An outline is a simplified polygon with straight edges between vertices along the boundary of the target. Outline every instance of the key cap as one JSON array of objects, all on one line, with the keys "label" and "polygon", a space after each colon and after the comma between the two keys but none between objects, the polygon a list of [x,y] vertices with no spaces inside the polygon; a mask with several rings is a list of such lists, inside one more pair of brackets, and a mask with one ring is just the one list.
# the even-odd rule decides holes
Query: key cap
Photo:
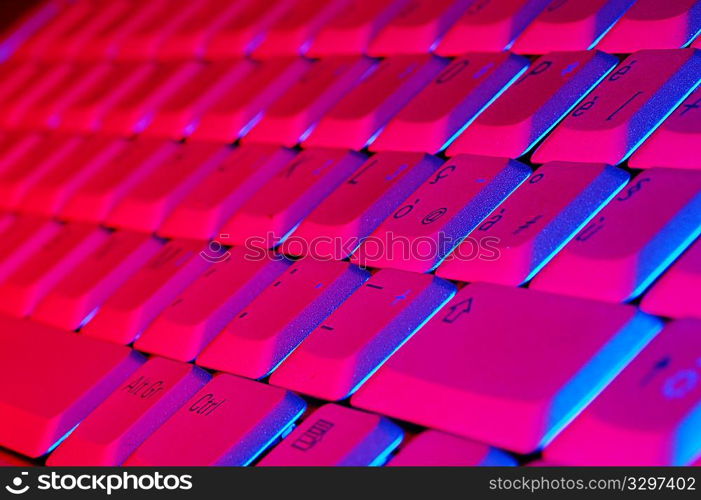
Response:
[{"label": "key cap", "polygon": [[701,55],[687,49],[671,50],[641,51],[629,56],[560,123],[533,155],[533,162],[540,163],[555,160],[569,161],[619,163],[628,158],[640,144],[693,89],[699,82],[701,71]]},{"label": "key cap", "polygon": [[37,147],[45,137],[45,134],[39,133],[29,134],[23,131],[3,132],[0,138],[0,173],[9,166],[19,161]]},{"label": "key cap", "polygon": [[323,116],[308,138],[303,141],[303,147],[335,147],[357,149],[363,149],[389,120],[445,66],[444,62],[429,55],[423,56],[397,56],[383,60],[372,73],[355,87]]},{"label": "key cap", "polygon": [[383,417],[332,404],[326,404],[314,411],[296,429],[260,461],[259,466],[363,466],[382,465],[387,457],[402,440],[403,432],[400,427]]},{"label": "key cap", "polygon": [[447,150],[449,156],[461,153],[467,153],[516,158],[526,153],[548,133],[562,117],[616,65],[617,60],[614,56],[594,51],[555,52],[542,56],[534,61],[529,69],[491,105],[460,135],[455,140]]},{"label": "key cap", "polygon": [[160,243],[150,236],[124,231],[111,234],[93,252],[88,255],[68,274],[60,280],[39,303],[32,315],[32,319],[66,330],[75,330],[115,291],[147,262],[160,249]]},{"label": "key cap", "polygon": [[284,434],[304,411],[306,404],[302,399],[288,391],[230,375],[220,374],[208,383],[168,420],[129,457],[124,465],[131,466],[160,465],[158,466],[179,465],[183,466],[226,465],[239,466],[248,465],[279,437]]},{"label": "key cap", "polygon": [[[462,281],[481,281],[518,286],[532,279],[584,225],[625,185],[629,177],[626,171],[602,164],[582,164],[555,162],[541,167],[485,219],[445,261],[436,272],[439,276]],[[573,286],[580,287],[575,279]]]},{"label": "key cap", "polygon": [[[553,50],[564,51],[586,50],[595,46],[597,42],[621,17],[635,2],[635,0],[596,0],[587,2],[564,0],[553,0],[548,5],[530,24],[514,43],[512,50],[520,54],[544,54]],[[645,33],[637,33],[635,37],[644,37]],[[633,52],[634,50],[622,52]]]},{"label": "key cap", "polygon": [[359,391],[350,401],[355,406],[521,453],[529,453],[546,444],[619,373],[624,366],[652,339],[662,326],[660,321],[637,311],[634,307],[565,297],[526,289],[479,283],[466,286],[390,359]]},{"label": "key cap", "polygon": [[427,272],[435,268],[455,247],[474,228],[528,176],[530,168],[514,160],[466,155],[460,155],[447,162],[434,173],[391,214],[361,245],[350,260],[364,266],[384,268],[388,267],[417,272]]},{"label": "key cap", "polygon": [[[207,270],[175,299],[157,318],[137,341],[135,347],[140,350],[184,361],[192,361],[210,341],[223,330],[225,326],[280,275],[289,266],[289,261],[273,254],[253,255],[251,250],[241,247],[234,247],[230,252],[212,254],[219,258]],[[203,258],[211,257],[208,253],[204,253]]]},{"label": "key cap", "polygon": [[690,464],[701,452],[701,439],[692,423],[701,408],[701,386],[697,383],[701,372],[701,321],[688,319],[671,323],[639,354],[590,406],[581,413],[545,451],[546,458],[563,464],[580,465],[632,465],[661,466]]},{"label": "key cap", "polygon": [[[26,468],[31,467],[35,465],[33,462],[13,453],[2,450],[0,450],[0,467],[19,467]],[[28,475],[28,471],[24,473]]]},{"label": "key cap", "polygon": [[24,320],[1,316],[0,321],[0,374],[4,380],[16,382],[3,385],[0,395],[0,418],[4,424],[0,428],[0,445],[28,457],[39,457],[48,451],[68,433],[129,376],[140,365],[142,357],[131,349],[64,332],[45,325]]},{"label": "key cap", "polygon": [[342,260],[349,256],[366,237],[382,223],[399,205],[408,196],[439,167],[441,161],[437,158],[419,153],[381,152],[373,156],[357,169],[355,173],[324,200],[303,221],[291,236],[282,243],[282,253],[293,255],[310,255],[319,259]]},{"label": "key cap", "polygon": [[551,0],[476,0],[470,3],[467,10],[445,35],[436,48],[437,53],[444,56],[457,56],[469,51],[501,51],[507,49],[519,35],[546,6]]},{"label": "key cap", "polygon": [[435,153],[445,148],[496,97],[528,67],[528,60],[505,52],[498,54],[471,54],[455,60],[440,73],[393,118],[370,146],[372,151],[382,151],[391,150]]},{"label": "key cap", "polygon": [[8,277],[58,232],[62,226],[58,223],[41,217],[31,215],[15,216],[6,228],[3,220],[3,230],[0,239],[0,283]]},{"label": "key cap", "polygon": [[10,60],[3,63],[0,69],[0,102],[11,102],[14,96],[22,89],[24,90],[33,81],[35,76],[39,70],[40,65],[32,61],[18,60]]},{"label": "key cap", "polygon": [[630,300],[641,294],[664,270],[701,232],[701,173],[680,171],[671,169],[651,169],[637,176],[564,248],[533,282],[532,288],[614,302]]},{"label": "key cap", "polygon": [[239,314],[225,328],[204,350],[197,359],[197,365],[256,379],[266,376],[302,342],[306,336],[324,320],[328,315],[369,278],[369,273],[345,262],[321,261],[310,259],[301,259],[288,268],[286,272],[263,291]]},{"label": "key cap", "polygon": [[162,358],[155,357],[148,360],[127,378],[118,389],[103,401],[47,459],[47,466],[118,466],[164,422],[209,381],[210,375],[197,367]]},{"label": "key cap", "polygon": [[308,71],[267,109],[262,118],[243,139],[244,143],[249,142],[258,142],[280,144],[290,147],[305,139],[311,129],[323,115],[367,74],[374,64],[369,58],[336,57],[324,59],[313,64]]},{"label": "key cap", "polygon": [[425,430],[404,444],[394,458],[390,459],[389,466],[485,466],[507,466],[516,465],[515,460],[502,451],[483,444],[467,440],[435,430]]},{"label": "key cap", "polygon": [[619,21],[611,29],[598,44],[599,49],[612,53],[629,53],[644,49],[671,49],[685,47],[701,29],[701,2],[697,0],[680,0],[673,2],[661,2],[654,0],[637,0]]},{"label": "key cap", "polygon": [[158,230],[159,234],[166,237],[208,238],[217,236],[220,228],[240,207],[256,193],[295,156],[294,151],[273,146],[252,144],[239,147],[220,159],[218,166],[211,172],[177,204],[173,211],[165,220]]},{"label": "key cap", "polygon": [[114,207],[105,220],[106,225],[148,232],[154,232],[181,200],[211,172],[215,169],[229,152],[227,148],[218,144],[202,143],[182,144],[166,161],[162,162],[138,182]]},{"label": "key cap", "polygon": [[83,334],[117,343],[127,344],[135,340],[154,319],[165,308],[191,283],[208,268],[211,263],[200,256],[201,243],[187,240],[172,240],[167,243],[137,272],[133,275],[114,293],[102,304],[94,316],[81,330]]},{"label": "key cap", "polygon": [[253,242],[259,246],[271,248],[278,244],[299,222],[306,215],[359,167],[366,158],[363,154],[341,150],[318,149],[310,149],[302,152],[294,158],[241,207],[223,227],[220,232],[228,237],[220,237],[223,243],[245,244]]}]

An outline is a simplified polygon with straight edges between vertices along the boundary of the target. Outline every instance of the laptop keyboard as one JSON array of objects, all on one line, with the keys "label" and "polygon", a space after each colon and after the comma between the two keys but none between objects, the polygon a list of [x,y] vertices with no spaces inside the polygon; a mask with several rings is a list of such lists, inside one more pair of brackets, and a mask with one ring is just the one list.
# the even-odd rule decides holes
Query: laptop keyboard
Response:
[{"label": "laptop keyboard", "polygon": [[690,465],[701,461],[701,240],[701,50],[701,0],[205,0],[48,0],[10,3],[0,25],[0,354],[0,465],[292,465]]}]

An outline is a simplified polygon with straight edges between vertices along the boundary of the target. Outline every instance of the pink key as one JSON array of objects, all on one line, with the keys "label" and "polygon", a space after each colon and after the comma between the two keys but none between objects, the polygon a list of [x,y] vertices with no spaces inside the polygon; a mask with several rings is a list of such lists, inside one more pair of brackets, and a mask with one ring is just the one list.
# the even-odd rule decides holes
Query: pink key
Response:
[{"label": "pink key", "polygon": [[365,156],[359,153],[342,150],[320,149],[310,149],[302,152],[294,158],[241,207],[221,229],[223,243],[243,244],[256,241],[259,246],[272,248],[280,242],[300,221],[305,216],[363,163]]},{"label": "pink key", "polygon": [[522,453],[530,453],[550,441],[570,420],[574,414],[589,403],[654,336],[661,328],[661,321],[637,311],[635,307],[564,297],[525,289],[478,283],[466,286],[372,376],[350,401],[355,406]]},{"label": "pink key", "polygon": [[545,136],[558,121],[616,65],[617,59],[613,56],[593,51],[555,52],[536,59],[528,70],[473,122],[451,145],[446,152],[450,156],[461,153],[480,154],[515,158],[523,155]]},{"label": "pink key", "polygon": [[301,398],[287,391],[267,385],[237,377],[223,374],[217,376],[197,393],[138,448],[124,464],[128,466],[161,466],[248,465],[288,429],[305,410],[306,404]]},{"label": "pink key", "polygon": [[701,71],[701,54],[690,49],[641,51],[630,55],[562,121],[535,152],[532,158],[536,164],[556,160],[569,161],[619,163],[628,158],[640,144],[660,123],[698,84],[698,76]]},{"label": "pink key", "polygon": [[47,466],[118,466],[190,398],[208,382],[211,377],[201,369],[175,361],[154,357],[138,368],[120,387],[101,403],[47,459]]},{"label": "pink key", "polygon": [[398,56],[386,59],[377,66],[375,70],[344,97],[323,116],[308,138],[303,141],[303,147],[343,147],[359,150],[366,146],[388,121],[445,66],[444,62],[427,54],[426,56]]},{"label": "pink key", "polygon": [[32,314],[32,319],[67,330],[75,330],[115,291],[147,262],[160,249],[160,243],[150,236],[127,232],[118,232],[110,235],[91,253],[84,258],[70,273],[63,277],[40,302]]},{"label": "pink key", "polygon": [[310,130],[324,114],[352,88],[358,83],[374,64],[369,58],[357,58],[337,57],[315,62],[307,72],[277,100],[267,109],[262,118],[245,137],[243,141],[271,143],[293,146],[304,139]]},{"label": "pink key", "polygon": [[505,453],[499,450],[484,444],[471,441],[435,430],[425,430],[410,440],[402,446],[396,456],[390,460],[388,466],[444,466],[462,467],[469,466],[496,466],[515,465],[515,460]]},{"label": "pink key", "polygon": [[458,244],[476,226],[528,176],[530,168],[514,160],[466,155],[460,155],[445,163],[414,192],[408,196],[390,216],[361,245],[353,255],[351,260],[364,266],[384,268],[388,267],[417,272],[427,272],[435,268]]},{"label": "pink key", "polygon": [[637,176],[566,246],[532,283],[532,288],[601,300],[616,302],[630,300],[641,294],[664,270],[701,232],[701,172],[692,172],[669,169],[650,169]]},{"label": "pink key", "polygon": [[435,153],[445,148],[461,131],[468,124],[528,66],[528,60],[505,52],[498,54],[471,54],[455,60],[440,73],[390,121],[370,147],[374,151],[395,150]]},{"label": "pink key", "polygon": [[221,161],[228,153],[227,148],[217,144],[201,143],[191,143],[178,146],[178,150],[166,161],[161,163],[131,189],[115,206],[105,220],[105,225],[121,227],[147,232],[154,232],[174,208],[191,190],[219,165]]},{"label": "pink key", "polygon": [[305,337],[370,276],[367,272],[345,262],[321,261],[302,259],[294,264],[282,275],[262,292],[235,318],[226,327],[205,349],[196,360],[198,365],[252,378],[262,378],[268,374],[303,341]]},{"label": "pink key", "polygon": [[457,56],[469,51],[501,51],[510,47],[513,42],[529,24],[546,6],[551,0],[474,0],[470,4],[466,12],[443,37],[436,50],[438,54],[445,56]]},{"label": "pink key", "polygon": [[14,218],[9,224],[3,218],[3,229],[0,240],[0,282],[11,274],[44,245],[53,238],[62,226],[57,222],[31,215],[22,215]]},{"label": "pink key", "polygon": [[[512,49],[515,53],[530,54],[544,54],[553,50],[566,51],[586,50],[591,48],[616,22],[635,2],[635,0],[593,0],[585,2],[566,0],[552,0],[544,10],[536,17],[515,42]],[[645,36],[642,32],[634,36]],[[622,52],[633,52],[634,50]]]},{"label": "pink key", "polygon": [[201,243],[187,240],[171,240],[138,271],[133,275],[113,294],[102,304],[94,317],[80,330],[83,334],[104,339],[112,342],[126,344],[132,342],[155,318],[163,310],[192,282],[209,267],[210,262],[200,256]]},{"label": "pink key", "polygon": [[243,247],[235,247],[230,251],[223,253],[202,253],[203,258],[216,258],[208,269],[170,304],[136,342],[135,347],[140,350],[184,361],[192,361],[210,341],[223,330],[226,324],[276,279],[289,266],[289,261],[277,255],[272,254],[256,255],[250,250]]},{"label": "pink key", "polygon": [[690,169],[701,169],[701,159],[696,152],[701,138],[701,88],[692,93],[660,126],[642,145],[630,158],[629,165],[634,168],[648,168],[656,166]]},{"label": "pink key", "polygon": [[393,210],[439,167],[440,162],[437,158],[417,153],[385,152],[376,154],[359,167],[353,175],[342,184],[306,217],[292,235],[282,243],[282,252],[292,255],[309,255],[319,259],[342,260],[349,256],[357,247]]},{"label": "pink key", "polygon": [[701,321],[688,319],[671,323],[639,354],[590,406],[581,413],[545,451],[546,459],[570,465],[656,466],[689,465],[701,452],[701,439],[692,423],[701,408],[701,385],[697,382],[701,376]]},{"label": "pink key", "polygon": [[159,234],[166,237],[184,237],[205,239],[216,236],[219,229],[235,212],[288,163],[295,157],[294,151],[273,146],[255,144],[238,147],[221,159],[219,165],[179,203],[158,230]]},{"label": "pink key", "polygon": [[260,461],[259,466],[361,466],[382,465],[385,459],[402,440],[403,433],[400,427],[383,417],[332,404],[325,404],[309,415],[305,419],[296,429]]},{"label": "pink key", "polygon": [[245,133],[260,120],[265,109],[299,79],[309,67],[310,62],[301,58],[282,58],[256,64],[249,74],[218,100],[203,112],[202,116],[187,126],[193,128],[192,139],[197,140],[232,142]]},{"label": "pink key", "polygon": [[[600,164],[582,164],[554,162],[540,168],[486,218],[454,251],[436,271],[439,276],[462,281],[481,281],[518,286],[530,280],[577,232],[586,223],[624,186],[629,177],[628,173],[618,168]],[[579,288],[581,284],[574,279],[571,286]]]},{"label": "pink key", "polygon": [[0,394],[0,445],[27,456],[38,457],[44,454],[88,415],[97,405],[111,394],[141,363],[142,357],[133,350],[55,329],[38,323],[1,316],[0,321],[0,374],[4,380],[12,380],[16,382],[3,384]]}]

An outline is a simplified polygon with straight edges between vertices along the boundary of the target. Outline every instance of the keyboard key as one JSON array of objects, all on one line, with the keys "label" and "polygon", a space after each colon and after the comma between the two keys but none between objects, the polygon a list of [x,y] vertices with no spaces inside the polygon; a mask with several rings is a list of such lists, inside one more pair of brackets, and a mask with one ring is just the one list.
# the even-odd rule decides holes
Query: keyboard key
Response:
[{"label": "keyboard key", "polygon": [[[533,21],[518,38],[515,42],[512,49],[515,53],[530,54],[544,54],[553,50],[568,51],[587,50],[594,46],[597,42],[635,2],[635,0],[595,0],[586,2],[565,0],[553,0],[548,5]],[[646,33],[636,33],[634,37],[646,37]],[[634,50],[621,52],[633,52]]]},{"label": "keyboard key", "polygon": [[[4,450],[0,450],[0,467],[19,467],[26,468],[31,467],[35,465],[32,461],[28,460],[21,456]],[[25,474],[29,474],[26,471]]]},{"label": "keyboard key", "polygon": [[701,406],[701,386],[697,383],[701,373],[701,322],[694,320],[681,320],[670,324],[639,354],[590,406],[581,413],[545,451],[546,459],[570,465],[654,466],[689,465],[701,452],[701,439],[693,424]]},{"label": "keyboard key", "polygon": [[0,67],[0,102],[4,104],[12,102],[20,92],[24,92],[28,86],[36,83],[34,76],[39,73],[41,66],[33,61],[10,60],[3,63]]},{"label": "keyboard key", "polygon": [[305,409],[306,405],[302,399],[288,391],[238,377],[220,374],[206,385],[144,442],[124,464],[128,466],[168,466],[172,465],[187,466],[224,465],[241,466],[249,464],[279,437],[285,433]]},{"label": "keyboard key", "polygon": [[192,282],[208,268],[211,262],[202,258],[198,251],[202,248],[201,243],[187,240],[172,240],[166,244],[137,272],[133,275],[113,294],[102,304],[92,319],[81,329],[81,333],[113,342],[127,344],[135,340],[154,319],[163,310]]},{"label": "keyboard key", "polygon": [[0,394],[0,445],[29,457],[39,457],[51,449],[134,371],[138,368],[142,358],[133,350],[77,335],[64,332],[42,324],[1,316],[0,321],[0,376],[3,380],[16,382],[3,384]]},{"label": "keyboard key", "polygon": [[642,293],[664,270],[701,232],[701,173],[666,169],[650,169],[637,176],[564,248],[533,282],[532,288],[614,302],[630,300]]},{"label": "keyboard key", "polygon": [[[577,232],[590,219],[624,186],[629,177],[628,173],[615,167],[599,164],[581,164],[558,162],[547,164],[539,169],[485,219],[445,261],[436,272],[439,276],[462,281],[481,281],[518,286],[530,280]],[[578,288],[582,284],[573,279],[572,285]]]},{"label": "keyboard key", "polygon": [[526,289],[479,283],[466,286],[390,359],[359,391],[350,401],[354,406],[494,445],[520,453],[530,453],[546,444],[619,373],[661,328],[661,321],[637,311],[634,307],[564,297]]},{"label": "keyboard key", "polygon": [[701,79],[701,54],[689,49],[641,51],[629,56],[573,110],[533,154],[533,162],[540,163],[555,160],[569,161],[619,163],[628,158],[635,150],[694,88]]},{"label": "keyboard key", "polygon": [[422,275],[393,270],[382,270],[377,273],[317,327],[285,361],[273,373],[270,380],[272,384],[326,400],[341,400],[353,393],[398,348],[437,310],[456,292],[453,284],[430,275]]},{"label": "keyboard key", "polygon": [[60,223],[33,215],[16,216],[8,223],[7,219],[3,218],[3,229],[0,235],[0,282],[2,282],[56,235],[62,227]]},{"label": "keyboard key", "polygon": [[372,73],[347,94],[321,119],[308,138],[303,141],[302,147],[336,147],[358,149],[364,148],[389,120],[445,66],[445,62],[429,55],[423,56],[398,56],[386,59],[380,63]]},{"label": "keyboard key", "polygon": [[[221,260],[216,261],[196,280],[177,297],[156,319],[137,341],[135,346],[138,350],[157,354],[182,361],[192,361],[210,341],[223,330],[225,326],[280,275],[289,266],[289,261],[273,254],[253,255],[251,251],[242,247],[234,247],[231,251],[213,255]],[[202,256],[207,259],[209,253]]]},{"label": "keyboard key", "polygon": [[310,259],[302,259],[291,266],[282,276],[263,291],[235,318],[225,328],[197,358],[198,365],[251,378],[262,378],[268,374],[303,341],[305,337],[351,294],[369,278],[369,273],[345,262],[321,261]]},{"label": "keyboard key", "polygon": [[308,416],[296,429],[260,461],[259,466],[365,466],[382,465],[387,457],[402,440],[403,434],[401,428],[385,418],[377,415],[362,412],[334,404],[325,404]]},{"label": "keyboard key", "polygon": [[302,222],[290,238],[286,239],[282,245],[282,252],[291,255],[310,255],[319,259],[342,260],[349,256],[367,236],[381,224],[399,205],[408,196],[439,167],[441,161],[437,158],[419,153],[383,152],[374,155],[358,168],[355,173],[317,206]]},{"label": "keyboard key", "polygon": [[472,54],[456,59],[440,73],[390,121],[369,148],[374,151],[396,150],[435,153],[445,148],[496,97],[528,67],[527,59],[504,52],[497,54]]},{"label": "keyboard key", "polygon": [[531,171],[528,167],[514,160],[466,155],[460,155],[447,162],[434,173],[387,218],[358,249],[350,259],[364,266],[384,268],[388,267],[417,272],[427,272],[435,268],[459,243],[472,230],[517,187],[522,183]]},{"label": "keyboard key", "polygon": [[617,60],[614,56],[594,51],[555,52],[542,56],[534,61],[529,69],[455,139],[446,152],[450,156],[461,153],[467,153],[516,158],[526,153],[548,133],[556,123],[616,65]]},{"label": "keyboard key", "polygon": [[211,377],[201,369],[174,361],[153,357],[141,366],[113,393],[103,401],[47,459],[47,466],[118,466],[142,443],[189,399],[208,382]]}]

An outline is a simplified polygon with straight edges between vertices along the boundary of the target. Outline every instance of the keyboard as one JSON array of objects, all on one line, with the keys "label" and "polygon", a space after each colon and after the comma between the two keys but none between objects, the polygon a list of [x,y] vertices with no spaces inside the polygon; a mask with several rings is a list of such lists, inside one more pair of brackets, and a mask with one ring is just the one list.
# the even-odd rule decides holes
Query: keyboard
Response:
[{"label": "keyboard", "polygon": [[274,466],[701,465],[701,56],[701,0],[248,0],[48,0],[9,3],[0,20],[0,390],[0,465]]}]

